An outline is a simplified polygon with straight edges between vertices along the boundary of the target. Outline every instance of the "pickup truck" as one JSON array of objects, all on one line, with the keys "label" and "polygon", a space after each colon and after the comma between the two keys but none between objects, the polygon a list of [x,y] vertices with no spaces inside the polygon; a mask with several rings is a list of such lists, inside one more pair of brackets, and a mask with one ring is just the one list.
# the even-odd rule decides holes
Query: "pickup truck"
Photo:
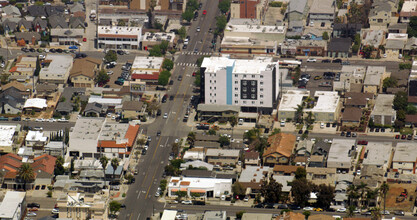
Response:
[{"label": "pickup truck", "polygon": [[323,82],[319,84],[319,87],[332,87],[332,86],[331,82]]}]

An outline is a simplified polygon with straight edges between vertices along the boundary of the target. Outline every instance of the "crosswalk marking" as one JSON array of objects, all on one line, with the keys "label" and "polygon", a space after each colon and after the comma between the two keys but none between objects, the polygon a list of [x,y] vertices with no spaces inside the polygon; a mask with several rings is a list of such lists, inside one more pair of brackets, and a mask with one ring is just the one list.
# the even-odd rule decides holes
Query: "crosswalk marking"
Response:
[{"label": "crosswalk marking", "polygon": [[213,54],[210,52],[192,52],[186,51],[181,53],[183,54],[181,55],[202,55],[206,56],[211,55]]},{"label": "crosswalk marking", "polygon": [[195,67],[198,66],[194,63],[176,63],[177,66],[184,66]]}]

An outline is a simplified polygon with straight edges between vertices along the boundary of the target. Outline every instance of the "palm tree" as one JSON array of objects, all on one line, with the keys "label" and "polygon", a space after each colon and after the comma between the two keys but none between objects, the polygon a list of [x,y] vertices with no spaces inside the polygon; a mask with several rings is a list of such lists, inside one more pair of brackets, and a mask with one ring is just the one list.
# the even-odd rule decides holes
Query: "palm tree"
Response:
[{"label": "palm tree", "polygon": [[17,176],[19,180],[23,182],[24,184],[24,190],[26,190],[26,185],[28,182],[32,182],[34,179],[34,172],[31,166],[27,163],[23,163],[18,170]]},{"label": "palm tree", "polygon": [[389,186],[386,182],[382,182],[384,183],[382,184],[379,190],[380,194],[381,195],[382,195],[384,199],[383,208],[383,212],[384,216],[385,214],[386,209],[385,211],[386,206],[385,208],[386,202],[385,204],[386,200],[386,197],[387,193],[389,190]]},{"label": "palm tree", "polygon": [[303,114],[304,106],[302,105],[297,105],[297,108],[295,114],[295,119],[296,123],[303,123]]},{"label": "palm tree", "polygon": [[375,200],[376,199],[379,192],[379,189],[375,189],[375,190],[368,189],[366,192],[366,205],[369,209],[369,204],[371,200]]},{"label": "palm tree", "polygon": [[369,188],[366,183],[361,182],[359,186],[357,188],[360,192],[360,197],[361,203],[360,201],[361,209],[362,209],[364,198],[365,200],[365,195],[366,195],[365,193]]},{"label": "palm tree", "polygon": [[370,210],[371,212],[372,220],[380,220],[381,218],[381,210],[379,208],[375,207]]},{"label": "palm tree", "polygon": [[187,140],[190,145],[194,145],[194,144],[196,137],[195,132],[189,132],[187,138]]},{"label": "palm tree", "polygon": [[108,162],[108,158],[105,156],[101,156],[99,160],[102,166],[105,180],[106,183],[106,179],[105,172]]},{"label": "palm tree", "polygon": [[354,212],[356,209],[357,208],[353,205],[350,205],[346,211],[347,211],[346,217],[353,217],[354,216]]},{"label": "palm tree", "polygon": [[[232,133],[231,137],[233,140],[233,135],[234,127],[237,125],[238,121],[236,117],[235,116],[231,116],[229,119],[229,122],[232,128]],[[233,143],[234,142],[231,142],[231,147]]]},{"label": "palm tree", "polygon": [[119,166],[119,162],[118,158],[113,158],[111,161],[111,165],[113,169],[113,181],[115,177],[115,172],[118,166]]},{"label": "palm tree", "polygon": [[305,120],[307,124],[307,128],[308,127],[312,124],[313,124],[315,120],[312,112],[310,112],[312,111],[308,112],[306,120]]},{"label": "palm tree", "polygon": [[347,191],[349,202],[349,206],[354,206],[356,205],[356,201],[359,197],[359,195],[357,191],[357,187],[354,185],[352,184],[348,186]]}]

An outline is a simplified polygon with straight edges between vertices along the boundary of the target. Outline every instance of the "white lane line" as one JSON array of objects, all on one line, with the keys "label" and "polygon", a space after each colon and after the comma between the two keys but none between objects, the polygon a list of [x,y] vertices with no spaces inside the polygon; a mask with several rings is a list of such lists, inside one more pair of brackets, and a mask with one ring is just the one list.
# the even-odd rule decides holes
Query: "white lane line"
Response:
[{"label": "white lane line", "polygon": [[137,220],[139,220],[141,213],[139,213]]},{"label": "white lane line", "polygon": [[137,197],[138,200],[142,192],[139,192],[138,196]]}]

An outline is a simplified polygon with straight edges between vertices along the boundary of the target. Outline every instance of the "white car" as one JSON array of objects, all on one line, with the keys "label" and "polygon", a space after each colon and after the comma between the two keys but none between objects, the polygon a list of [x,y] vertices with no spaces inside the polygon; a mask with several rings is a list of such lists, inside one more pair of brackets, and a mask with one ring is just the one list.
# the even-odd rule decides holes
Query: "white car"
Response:
[{"label": "white car", "polygon": [[148,150],[148,145],[145,145],[144,148],[146,150]]},{"label": "white car", "polygon": [[45,53],[49,53],[49,49],[45,48],[44,51]]},{"label": "white car", "polygon": [[180,202],[185,205],[192,205],[192,201],[190,200],[187,200]]},{"label": "white car", "polygon": [[249,200],[249,196],[245,196],[244,201],[244,202],[248,202]]},{"label": "white car", "polygon": [[46,121],[50,122],[56,122],[57,120],[53,118],[51,118]]},{"label": "white car", "polygon": [[168,118],[168,113],[164,113],[164,114],[163,118],[166,119]]},{"label": "white car", "polygon": [[313,58],[309,58],[308,57],[307,62],[317,62],[317,59]]},{"label": "white car", "polygon": [[38,215],[34,212],[29,212],[29,214],[28,212],[26,216],[29,217],[35,217]]},{"label": "white car", "polygon": [[45,59],[45,55],[40,54],[38,57],[40,58],[38,59]]},{"label": "white car", "polygon": [[160,196],[160,192],[159,191],[155,193],[155,197],[159,197]]},{"label": "white car", "polygon": [[196,30],[198,32],[200,32],[200,27],[197,27]]},{"label": "white car", "polygon": [[39,122],[43,122],[46,121],[42,118],[38,118],[34,121]]},{"label": "white car", "polygon": [[50,213],[55,214],[59,214],[59,209],[55,208],[51,210],[53,211]]},{"label": "white car", "polygon": [[303,210],[306,211],[313,211],[313,208],[311,207],[304,207]]},{"label": "white car", "polygon": [[59,119],[56,121],[61,122],[68,122],[68,120],[64,118],[60,118],[62,119]]},{"label": "white car", "polygon": [[346,212],[346,208],[340,208],[336,210],[338,211],[336,212],[342,212],[342,213]]},{"label": "white car", "polygon": [[110,70],[111,71],[107,71],[107,75],[112,75],[114,72]]}]

